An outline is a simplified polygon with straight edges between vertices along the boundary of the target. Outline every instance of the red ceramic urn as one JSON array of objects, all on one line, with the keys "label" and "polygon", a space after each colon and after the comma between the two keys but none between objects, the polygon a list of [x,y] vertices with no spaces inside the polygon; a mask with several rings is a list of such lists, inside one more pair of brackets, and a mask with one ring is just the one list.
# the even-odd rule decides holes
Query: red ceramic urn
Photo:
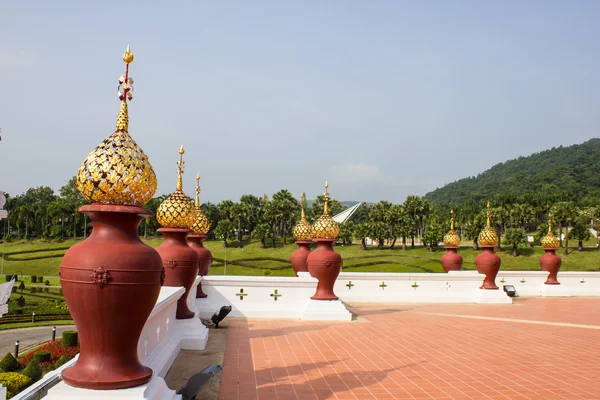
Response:
[{"label": "red ceramic urn", "polygon": [[495,245],[491,246],[482,246],[482,251],[475,259],[476,268],[478,273],[486,275],[480,289],[488,289],[497,290],[498,286],[494,282],[500,268],[501,262],[500,257],[496,254],[494,252]]},{"label": "red ceramic urn", "polygon": [[332,249],[335,239],[314,239],[317,244],[317,249],[309,254],[307,258],[307,266],[311,276],[318,279],[316,293],[310,298],[314,300],[336,300],[338,299],[333,290],[335,282],[341,270],[342,264],[342,257]]},{"label": "red ceramic urn", "polygon": [[63,371],[61,376],[68,385],[84,388],[106,390],[133,387],[146,383],[152,377],[152,370],[140,363],[137,350],[138,341],[143,328],[158,298],[164,273],[161,258],[157,251],[143,243],[139,237],[137,229],[141,221],[153,213],[139,206],[91,204],[81,207],[79,211],[89,216],[93,225],[92,233],[87,239],[73,246],[66,252],[60,267],[60,278],[65,300],[79,333],[80,349],[79,358],[74,366]]},{"label": "red ceramic urn", "polygon": [[165,271],[165,277],[164,286],[176,286],[185,288],[185,292],[182,297],[178,300],[176,316],[177,319],[186,319],[193,318],[195,313],[189,310],[187,303],[188,295],[195,280],[198,273],[199,258],[198,253],[187,244],[186,238],[191,230],[184,228],[161,228],[157,230],[165,237],[163,243],[155,249],[160,255]]},{"label": "red ceramic urn", "polygon": [[557,274],[561,266],[562,261],[560,257],[555,254],[556,248],[544,248],[545,254],[540,257],[540,264],[541,270],[549,272],[549,274],[545,283],[551,285],[557,285],[561,283],[557,280]]},{"label": "red ceramic urn", "polygon": [[290,258],[291,264],[296,276],[298,275],[298,272],[308,272],[307,261],[308,256],[312,253],[310,247],[312,243],[311,241],[296,241],[297,249],[291,254]]},{"label": "red ceramic urn", "polygon": [[457,251],[458,247],[452,247],[448,246],[450,247],[446,247],[446,252],[441,259],[442,265],[444,272],[448,273],[450,271],[460,271],[463,263],[463,258]]},{"label": "red ceramic urn", "polygon": [[[187,242],[190,247],[195,250],[198,255],[199,259],[199,263],[198,276],[204,276],[208,274],[212,261],[212,255],[210,251],[204,247],[203,242],[207,239],[207,235],[198,235],[194,234],[187,237]],[[202,289],[202,283],[201,281],[197,288],[196,298],[206,298],[207,296]]]}]

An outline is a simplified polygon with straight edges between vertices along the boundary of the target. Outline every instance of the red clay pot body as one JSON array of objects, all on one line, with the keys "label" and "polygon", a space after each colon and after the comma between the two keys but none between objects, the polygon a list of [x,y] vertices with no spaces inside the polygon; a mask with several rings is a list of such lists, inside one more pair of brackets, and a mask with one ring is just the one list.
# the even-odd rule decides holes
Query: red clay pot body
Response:
[{"label": "red clay pot body", "polygon": [[307,259],[311,252],[310,245],[311,247],[312,242],[308,241],[296,241],[298,249],[291,254],[290,259],[293,269],[297,277],[298,272],[308,272]]},{"label": "red clay pot body", "polygon": [[457,247],[446,246],[446,253],[441,257],[442,267],[447,274],[450,271],[460,271],[463,263],[463,257],[457,253]]},{"label": "red clay pot body", "polygon": [[138,235],[138,226],[144,218],[153,214],[143,207],[94,204],[81,207],[79,211],[89,216],[93,225],[92,233],[86,240],[74,245],[64,254],[59,273],[65,301],[70,311],[78,331],[80,346],[79,358],[74,366],[63,371],[61,376],[69,386],[98,390],[122,389],[141,385],[149,381],[153,371],[139,362],[137,346],[141,332],[158,298],[164,273],[160,256],[155,250],[142,242]]},{"label": "red clay pot body", "polygon": [[[203,276],[207,275],[210,269],[212,262],[212,255],[210,251],[204,247],[203,242],[207,239],[207,235],[189,235],[187,238],[187,242],[190,247],[195,250],[199,257],[199,264],[198,275]],[[207,298],[207,295],[203,292],[202,287],[202,283],[201,281],[197,288],[196,298]]]},{"label": "red clay pot body", "polygon": [[480,289],[486,289],[497,290],[498,287],[495,283],[495,279],[500,268],[501,260],[499,256],[494,253],[495,246],[482,246],[482,252],[475,259],[476,268],[478,273],[485,274],[485,278]]},{"label": "red clay pot body", "polygon": [[182,286],[186,289],[182,297],[178,300],[176,316],[177,319],[189,319],[194,317],[195,313],[190,310],[187,305],[187,299],[189,293],[198,273],[199,257],[196,251],[187,244],[186,238],[190,232],[188,229],[178,228],[161,228],[157,230],[164,236],[163,244],[155,249],[162,259],[162,263],[165,269],[165,277],[164,286]]},{"label": "red clay pot body", "polygon": [[314,239],[317,244],[317,249],[309,254],[307,258],[307,266],[311,276],[318,279],[318,283],[315,295],[310,298],[314,300],[336,300],[338,299],[333,290],[334,284],[340,272],[342,264],[342,259],[340,255],[333,250],[334,239]]},{"label": "red clay pot body", "polygon": [[555,285],[559,285],[560,283],[557,279],[557,274],[561,266],[562,260],[560,257],[555,254],[556,249],[547,248],[549,249],[544,249],[545,253],[544,255],[540,257],[540,264],[541,270],[549,272],[548,277],[544,284]]}]

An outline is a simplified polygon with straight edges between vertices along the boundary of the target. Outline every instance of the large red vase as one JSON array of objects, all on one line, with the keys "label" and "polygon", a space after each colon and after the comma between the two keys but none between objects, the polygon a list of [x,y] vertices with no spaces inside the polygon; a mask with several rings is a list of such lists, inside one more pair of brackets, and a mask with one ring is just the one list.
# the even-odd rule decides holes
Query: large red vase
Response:
[{"label": "large red vase", "polygon": [[544,248],[545,254],[540,257],[540,264],[541,270],[549,272],[549,274],[545,283],[551,285],[559,285],[560,283],[557,279],[557,274],[561,266],[562,260],[560,257],[555,254],[556,248]]},{"label": "large red vase", "polygon": [[165,277],[164,286],[182,286],[186,289],[182,297],[178,301],[176,315],[176,319],[189,319],[194,317],[195,313],[189,310],[187,303],[188,295],[195,280],[198,273],[199,257],[196,251],[187,244],[186,239],[190,231],[184,228],[161,228],[157,230],[164,236],[163,244],[156,249],[162,259],[162,263],[165,269]]},{"label": "large red vase", "polygon": [[[210,269],[212,261],[212,255],[210,251],[204,247],[203,242],[207,239],[207,235],[196,235],[195,234],[187,236],[187,242],[190,247],[195,250],[199,257],[199,264],[198,275],[203,276],[207,275]],[[202,289],[202,282],[200,282],[197,288],[196,298],[206,298],[207,296]]]},{"label": "large red vase", "polygon": [[65,301],[70,311],[78,331],[80,344],[80,355],[74,366],[63,371],[61,376],[68,385],[87,389],[102,390],[120,389],[138,386],[149,381],[153,370],[142,365],[138,357],[138,341],[144,326],[158,298],[164,273],[160,255],[152,248],[143,243],[138,235],[138,226],[143,219],[153,214],[150,210],[135,206],[126,206],[93,204],[82,207],[78,210],[91,218],[93,229],[91,235],[84,241],[72,246],[65,254],[59,272]]},{"label": "large red vase", "polygon": [[499,288],[495,283],[495,279],[501,266],[501,260],[499,256],[494,253],[495,246],[482,246],[482,251],[475,259],[476,268],[478,273],[485,274],[485,277],[482,285],[479,289],[487,289],[496,290]]},{"label": "large red vase", "polygon": [[308,272],[307,261],[308,256],[312,253],[310,247],[312,243],[311,241],[296,241],[297,246],[298,248],[291,254],[290,259],[292,266],[296,276],[298,275],[298,272]]},{"label": "large red vase", "polygon": [[340,255],[333,250],[334,239],[314,239],[317,244],[317,249],[309,254],[307,258],[307,266],[311,276],[318,279],[317,289],[311,299],[316,300],[336,300],[338,299],[333,290],[335,282],[340,272],[342,264],[342,259]]},{"label": "large red vase", "polygon": [[441,260],[443,269],[447,273],[450,271],[460,271],[463,263],[463,258],[457,251],[458,247],[449,246],[445,248],[447,249],[446,253],[442,256]]}]

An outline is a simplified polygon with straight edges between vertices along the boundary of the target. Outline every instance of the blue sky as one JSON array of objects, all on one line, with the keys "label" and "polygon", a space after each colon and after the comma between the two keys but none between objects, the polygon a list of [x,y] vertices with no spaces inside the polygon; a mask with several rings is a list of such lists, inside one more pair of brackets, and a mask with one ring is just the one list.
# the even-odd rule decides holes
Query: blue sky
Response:
[{"label": "blue sky", "polygon": [[197,170],[202,176],[202,201],[238,200],[243,193],[271,194],[282,188],[314,198],[328,178],[333,197],[346,200],[402,202],[408,194],[423,194],[453,180],[479,173],[499,162],[555,146],[579,143],[600,135],[600,46],[600,1],[289,1],[89,2],[0,2],[0,189],[15,195],[32,186],[49,185],[57,189],[76,173],[82,160],[96,145],[113,132],[119,104],[116,94],[117,78],[125,71],[121,56],[128,43],[136,57],[130,72],[135,81],[135,97],[130,107],[130,133],[149,156],[159,178],[159,194],[174,191],[179,144],[184,144],[186,165],[184,188],[191,195]]}]

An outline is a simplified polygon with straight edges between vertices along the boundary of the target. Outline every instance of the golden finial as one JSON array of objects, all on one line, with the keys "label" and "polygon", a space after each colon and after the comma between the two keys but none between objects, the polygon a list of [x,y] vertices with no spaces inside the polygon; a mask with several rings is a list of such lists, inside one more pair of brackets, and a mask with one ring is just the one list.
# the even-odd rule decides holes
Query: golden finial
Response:
[{"label": "golden finial", "polygon": [[183,155],[185,151],[182,145],[179,150],[180,158],[177,164],[177,172],[178,176],[177,181],[176,190],[163,201],[158,207],[156,215],[157,220],[162,227],[181,228],[186,228],[191,229],[197,219],[195,211],[194,202],[190,201],[183,191],[182,176],[184,172],[184,166]]},{"label": "golden finial", "polygon": [[549,214],[548,223],[549,226],[548,233],[540,239],[541,243],[544,249],[556,249],[560,243],[558,238],[553,234],[552,229],[552,215],[551,213]]},{"label": "golden finial", "polygon": [[328,189],[329,185],[327,180],[325,183],[324,203],[324,208],[323,215],[329,215],[328,201],[329,199],[328,193]]},{"label": "golden finial", "polygon": [[491,228],[491,208],[489,200],[487,206],[487,226],[481,231],[479,235],[478,240],[479,245],[484,246],[496,246],[498,243],[498,238],[497,234],[493,228]]},{"label": "golden finial", "polygon": [[134,59],[134,55],[132,54],[130,50],[130,46],[128,45],[126,50],[124,54],[123,55],[123,61],[127,64],[128,64],[132,63]]},{"label": "golden finial", "polygon": [[304,192],[300,194],[301,202],[301,218],[305,218],[305,209],[306,201],[305,194]]},{"label": "golden finial", "polygon": [[455,232],[454,227],[455,218],[455,214],[454,210],[451,210],[451,230],[444,236],[443,241],[446,247],[458,247],[460,244],[460,239],[459,235]]},{"label": "golden finial", "polygon": [[86,200],[95,203],[111,204],[134,205],[140,206],[146,204],[155,194],[157,187],[156,175],[145,154],[128,133],[128,109],[127,100],[132,100],[133,80],[129,75],[129,64],[133,59],[129,46],[125,54],[128,54],[125,75],[118,78],[119,85],[118,94],[121,104],[116,124],[115,132],[90,152],[80,167],[76,180],[77,188]]},{"label": "golden finial", "polygon": [[339,226],[332,218],[329,214],[328,202],[329,200],[328,188],[329,186],[327,180],[325,183],[324,204],[323,215],[315,222],[313,226],[315,233],[315,238],[320,239],[334,239],[338,236],[339,232]]},{"label": "golden finial", "polygon": [[301,193],[301,218],[299,222],[294,227],[292,231],[294,237],[296,241],[311,241],[315,235],[314,230],[311,224],[306,220],[305,213],[305,206],[306,202],[305,193]]},{"label": "golden finial", "polygon": [[196,207],[200,207],[200,199],[199,197],[201,189],[200,188],[200,175],[198,172],[196,178],[197,184],[195,190],[196,195],[195,200],[195,205]]},{"label": "golden finial", "polygon": [[183,189],[182,176],[184,172],[184,166],[185,162],[183,160],[183,155],[185,152],[183,145],[182,144],[179,150],[180,158],[180,159],[177,163],[178,167],[177,168],[178,177],[177,179],[176,190],[182,191],[181,190]]}]

